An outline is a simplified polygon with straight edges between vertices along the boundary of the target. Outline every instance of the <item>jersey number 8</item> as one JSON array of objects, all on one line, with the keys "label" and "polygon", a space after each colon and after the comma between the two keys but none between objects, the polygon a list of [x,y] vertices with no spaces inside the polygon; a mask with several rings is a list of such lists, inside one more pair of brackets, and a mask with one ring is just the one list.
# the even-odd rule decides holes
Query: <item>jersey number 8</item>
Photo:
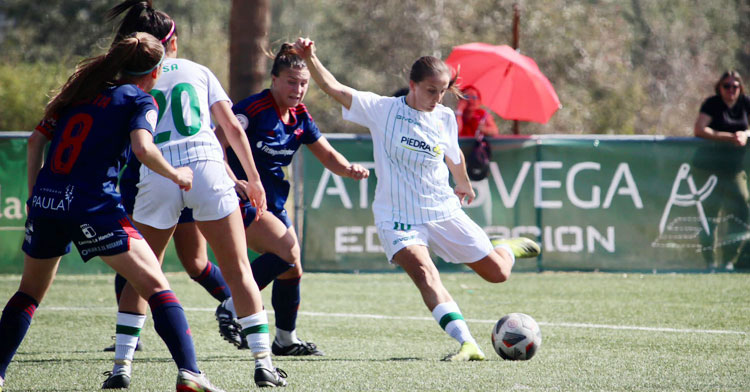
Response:
[{"label": "jersey number 8", "polygon": [[78,113],[70,118],[62,134],[53,154],[51,162],[51,168],[52,172],[60,174],[69,174],[81,151],[83,142],[84,142],[93,124],[93,119],[89,114],[83,113]]}]

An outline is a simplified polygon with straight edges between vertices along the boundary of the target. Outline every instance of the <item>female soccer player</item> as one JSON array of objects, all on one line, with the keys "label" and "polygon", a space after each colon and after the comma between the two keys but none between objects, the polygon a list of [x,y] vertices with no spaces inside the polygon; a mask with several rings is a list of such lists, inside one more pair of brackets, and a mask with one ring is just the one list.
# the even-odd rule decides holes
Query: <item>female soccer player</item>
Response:
[{"label": "female soccer player", "polygon": [[[252,276],[244,240],[242,220],[233,183],[226,172],[222,148],[211,127],[211,114],[223,130],[230,144],[238,154],[243,169],[249,179],[246,190],[249,198],[261,214],[266,208],[265,194],[254,164],[249,146],[240,126],[231,110],[231,102],[213,73],[205,67],[185,59],[176,58],[178,45],[175,21],[166,14],[153,9],[150,1],[136,1],[128,0],[112,9],[112,18],[126,12],[118,30],[118,36],[137,30],[149,32],[161,40],[166,49],[166,58],[162,66],[164,74],[152,92],[161,110],[153,140],[166,159],[174,165],[191,167],[195,177],[193,192],[187,193],[172,185],[162,176],[142,166],[133,215],[135,223],[157,255],[162,257],[182,210],[186,207],[193,208],[193,216],[201,232],[213,250],[233,297],[243,335],[255,358],[255,383],[259,386],[286,386],[286,374],[272,365],[266,312],[263,308],[260,292]],[[144,315],[145,304],[127,284],[120,297],[119,306],[120,314]],[[132,350],[126,350],[131,358],[116,358],[112,377],[130,378]],[[137,327],[143,321],[122,319],[128,324],[122,324],[118,315],[118,327]],[[122,344],[135,347],[137,339],[133,336]],[[118,334],[118,346],[122,334]]]},{"label": "female soccer player", "polygon": [[[307,91],[310,75],[303,59],[294,52],[290,43],[282,45],[274,60],[271,72],[271,87],[239,102],[232,108],[247,136],[258,171],[269,202],[269,213],[258,217],[257,209],[245,199],[241,204],[245,226],[245,234],[248,246],[261,254],[251,265],[256,282],[261,289],[273,281],[272,298],[276,321],[276,334],[271,351],[276,355],[324,355],[315,344],[298,339],[296,335],[296,322],[300,299],[300,281],[302,274],[299,245],[296,233],[284,207],[288,197],[290,187],[282,168],[289,165],[296,151],[305,144],[327,169],[338,175],[360,180],[369,176],[369,171],[361,165],[351,163],[331,146],[323,136],[302,102]],[[238,157],[233,148],[227,148],[227,160],[237,178],[237,190],[242,198],[247,199],[244,190],[247,178],[244,174]],[[225,306],[232,309],[231,298]]]},{"label": "female soccer player", "polygon": [[[151,89],[160,75],[164,49],[158,40],[146,33],[137,33],[127,37],[113,46],[107,54],[83,61],[46,108],[44,119],[29,139],[28,154],[29,213],[26,226],[24,270],[18,290],[5,306],[0,324],[0,388],[4,382],[7,367],[28,330],[33,314],[53,281],[61,256],[70,251],[70,243],[74,242],[84,262],[97,256],[129,280],[139,295],[148,299],[157,333],[162,337],[178,367],[177,389],[188,391],[217,391],[199,370],[196,362],[194,348],[185,314],[161,270],[154,254],[131,223],[121,205],[115,188],[120,158],[129,142],[141,162],[151,170],[169,179],[170,183],[187,191],[191,189],[193,176],[190,168],[173,168],[162,156],[151,140],[158,112],[152,97],[143,91]],[[42,156],[48,138],[52,142],[42,167]]]},{"label": "female soccer player", "polygon": [[[238,328],[232,318],[220,317],[229,312],[223,307],[222,302],[230,298],[231,294],[219,267],[208,259],[206,241],[200,232],[193,218],[192,209],[186,207],[181,213],[173,235],[176,253],[179,260],[191,279],[199,284],[212,296],[219,301],[216,313],[220,333],[223,338],[236,345],[243,341]],[[120,177],[118,186],[121,196],[121,202],[131,221],[136,197],[138,191],[137,186],[141,164],[129,150],[126,166]],[[120,354],[116,343],[103,349],[106,351],[114,351],[117,358],[133,357],[123,352],[134,349],[127,344],[119,346]],[[127,282],[121,275],[116,274],[114,283],[116,296],[118,303],[122,292]],[[132,334],[122,334],[122,339],[131,340],[130,336],[140,332],[140,327],[135,330],[129,329]],[[139,351],[141,347],[141,341],[139,336],[135,350]],[[145,317],[138,324],[143,325]],[[115,383],[116,378],[109,381]],[[163,258],[158,261],[163,264]]]},{"label": "female soccer player", "polygon": [[[428,246],[447,262],[464,263],[489,282],[498,283],[508,279],[516,257],[533,257],[539,254],[539,246],[531,240],[520,238],[499,241],[493,244],[483,230],[462,211],[461,204],[465,199],[469,203],[476,197],[466,173],[465,160],[458,146],[456,120],[452,111],[440,103],[445,93],[454,87],[450,69],[442,60],[429,56],[418,59],[411,68],[408,94],[404,97],[383,97],[370,92],[360,92],[339,83],[317,58],[313,40],[299,38],[294,47],[304,58],[314,80],[322,90],[343,105],[343,118],[368,127],[373,138],[375,169],[378,178],[373,209],[380,240],[389,261],[401,266],[415,283],[434,318],[447,333],[461,344],[459,352],[444,358],[451,361],[484,360],[485,356],[472,336],[457,305],[441,282],[439,274],[428,252]],[[457,185],[452,190],[449,184],[449,173]]]}]

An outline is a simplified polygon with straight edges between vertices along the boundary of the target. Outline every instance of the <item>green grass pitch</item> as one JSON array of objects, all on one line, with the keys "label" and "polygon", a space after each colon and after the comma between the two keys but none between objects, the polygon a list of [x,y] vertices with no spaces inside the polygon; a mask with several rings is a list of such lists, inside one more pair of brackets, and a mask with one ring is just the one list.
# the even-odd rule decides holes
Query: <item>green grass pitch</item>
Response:
[{"label": "green grass pitch", "polygon": [[[504,284],[488,284],[472,273],[446,273],[441,275],[489,360],[483,362],[447,363],[439,360],[459,346],[441,330],[423,304],[417,290],[405,274],[335,274],[307,273],[303,279],[303,299],[298,325],[299,337],[317,343],[327,356],[312,358],[274,358],[275,364],[289,373],[289,391],[731,391],[750,391],[750,329],[750,281],[748,274],[692,274],[516,273]],[[112,275],[60,275],[36,313],[30,330],[9,368],[4,391],[95,391],[104,379],[102,372],[111,369],[112,354],[100,350],[112,343],[115,315]],[[168,276],[186,311],[196,345],[199,364],[215,385],[230,391],[255,389],[252,377],[253,364],[249,351],[238,351],[220,338],[213,312],[218,303],[183,273]],[[534,358],[524,362],[504,361],[492,351],[489,334],[495,320],[512,311],[531,314],[541,325],[544,342]],[[176,369],[149,318],[142,335],[146,350],[137,353],[131,391],[174,391]],[[0,300],[3,304],[17,288],[19,276],[0,276]],[[263,292],[267,310],[271,310],[269,288]],[[268,313],[273,326],[273,312]]]}]

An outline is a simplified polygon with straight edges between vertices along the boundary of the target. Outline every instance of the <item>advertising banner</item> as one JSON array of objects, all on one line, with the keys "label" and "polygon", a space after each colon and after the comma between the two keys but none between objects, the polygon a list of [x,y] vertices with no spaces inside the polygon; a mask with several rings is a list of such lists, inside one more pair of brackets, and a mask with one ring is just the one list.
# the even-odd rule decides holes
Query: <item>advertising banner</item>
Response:
[{"label": "advertising banner", "polygon": [[[728,168],[744,151],[692,138],[632,137],[549,137],[493,139],[490,171],[487,179],[473,183],[478,199],[463,208],[488,234],[503,237],[526,236],[541,242],[543,253],[538,259],[519,261],[514,270],[537,270],[670,271],[705,270],[710,267],[724,268],[728,260],[743,267],[746,255],[737,253],[750,235],[746,201],[735,207],[725,205],[731,189],[721,185],[745,174],[740,168]],[[377,177],[372,169],[370,179],[358,182],[336,176],[323,168],[313,155],[304,151],[304,222],[303,245],[304,265],[307,270],[391,270],[380,246],[371,211]],[[350,160],[374,169],[369,138],[332,138],[331,144]],[[471,151],[472,139],[461,143],[465,154]],[[707,168],[704,162],[714,162],[715,166]]]},{"label": "advertising banner", "polygon": [[[487,178],[473,183],[478,198],[464,209],[489,235],[503,237],[526,236],[539,241],[542,246],[542,257],[516,262],[515,271],[567,270],[636,271],[705,271],[709,269],[748,268],[750,228],[747,203],[747,179],[743,168],[747,166],[744,150],[692,138],[584,136],[535,136],[531,137],[491,139],[492,157]],[[299,152],[293,168],[296,191],[287,207],[293,214],[302,244],[303,266],[310,271],[382,271],[395,269],[385,258],[373,221],[372,204],[378,179],[374,171],[371,139],[364,135],[327,135],[332,145],[352,162],[360,163],[371,170],[370,178],[360,181],[339,177],[324,169],[318,160],[305,148]],[[21,273],[23,265],[22,242],[24,238],[26,187],[25,135],[0,139],[0,273]],[[111,271],[98,258],[84,264],[75,249],[62,260],[60,272],[93,273]],[[181,267],[171,246],[165,260],[165,270],[180,271]],[[435,260],[441,270],[462,270],[466,267]],[[470,153],[473,140],[461,140],[464,154]]]}]

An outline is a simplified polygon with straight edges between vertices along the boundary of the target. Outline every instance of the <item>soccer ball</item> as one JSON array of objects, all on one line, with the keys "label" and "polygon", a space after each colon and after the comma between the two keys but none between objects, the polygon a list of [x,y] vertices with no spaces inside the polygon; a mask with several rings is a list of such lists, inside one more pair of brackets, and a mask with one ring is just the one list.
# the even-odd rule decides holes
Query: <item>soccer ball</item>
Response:
[{"label": "soccer ball", "polygon": [[511,313],[502,317],[495,325],[491,334],[491,339],[495,350],[503,359],[510,360],[527,360],[532,358],[542,343],[542,336],[540,328],[536,321],[529,315],[521,313]]}]

